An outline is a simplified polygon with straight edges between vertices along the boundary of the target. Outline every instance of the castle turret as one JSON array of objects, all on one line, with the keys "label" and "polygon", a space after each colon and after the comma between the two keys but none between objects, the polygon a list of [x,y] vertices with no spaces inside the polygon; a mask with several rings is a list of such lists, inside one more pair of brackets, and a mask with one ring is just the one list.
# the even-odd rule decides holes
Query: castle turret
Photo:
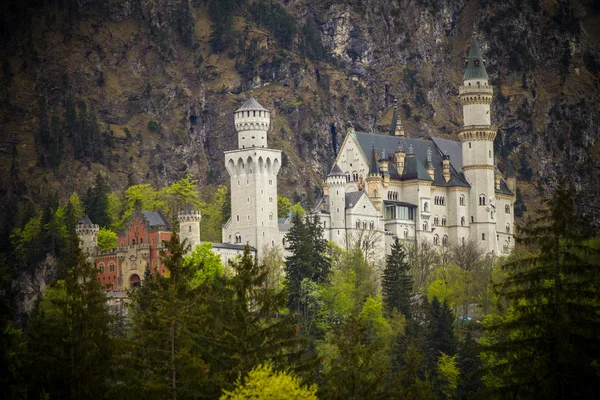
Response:
[{"label": "castle turret", "polygon": [[402,143],[400,143],[397,148],[395,153],[396,167],[397,171],[399,175],[402,175],[404,170],[404,166],[406,153],[405,153],[403,148]]},{"label": "castle turret", "polygon": [[383,179],[379,170],[377,158],[377,154],[373,146],[372,151],[369,173],[366,179],[368,186],[368,194],[372,202],[377,208],[381,213],[382,199],[382,185]]},{"label": "castle turret", "polygon": [[99,225],[93,223],[87,214],[83,219],[79,221],[76,227],[76,234],[79,239],[79,246],[83,253],[87,255],[92,255],[96,254],[98,249],[97,245],[99,229]]},{"label": "castle turret", "polygon": [[345,238],[345,202],[346,176],[336,163],[326,178],[328,189],[329,208],[331,219],[331,240],[336,243],[340,244],[343,243],[343,238]]},{"label": "castle turret", "polygon": [[231,198],[231,218],[223,228],[223,242],[227,243],[248,244],[256,248],[259,258],[265,245],[275,245],[280,243],[280,237],[277,214],[277,176],[281,166],[281,151],[267,148],[267,133],[270,123],[270,112],[251,96],[234,114],[235,127],[238,133],[238,149],[225,152],[225,165],[230,176]]},{"label": "castle turret", "polygon": [[434,179],[434,170],[435,172],[434,166],[432,160],[432,151],[430,147],[429,147],[427,151],[426,170],[432,179]]},{"label": "castle turret", "polygon": [[200,242],[200,227],[201,215],[200,211],[195,210],[191,204],[188,204],[183,210],[178,213],[179,229],[179,236],[182,243],[185,239],[190,248],[191,252]]},{"label": "castle turret", "polygon": [[391,125],[389,135],[392,136],[404,136],[404,130],[400,119],[398,115],[398,111],[397,100],[398,99],[394,100],[394,111]]},{"label": "castle turret", "polygon": [[470,195],[470,207],[472,236],[476,237],[482,248],[488,251],[497,251],[496,234],[494,215],[495,180],[494,149],[493,145],[496,134],[496,128],[491,125],[490,107],[493,91],[489,81],[475,31],[472,36],[463,80],[464,84],[459,89],[459,95],[463,108],[463,126],[459,132],[459,139],[462,143],[463,169],[465,177],[471,186]]},{"label": "castle turret", "polygon": [[442,174],[445,182],[449,181],[451,177],[450,168],[450,156],[446,154],[444,154],[442,162]]},{"label": "castle turret", "polygon": [[270,111],[265,108],[251,96],[234,114],[234,121],[235,127],[238,133],[238,149],[257,147],[262,148],[267,148],[267,134],[270,124]]}]

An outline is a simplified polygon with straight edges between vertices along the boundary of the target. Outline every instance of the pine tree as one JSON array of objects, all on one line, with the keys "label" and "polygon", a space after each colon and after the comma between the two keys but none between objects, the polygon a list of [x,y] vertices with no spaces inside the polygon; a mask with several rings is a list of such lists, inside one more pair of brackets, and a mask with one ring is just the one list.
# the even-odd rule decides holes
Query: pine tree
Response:
[{"label": "pine tree", "polygon": [[42,397],[71,399],[94,398],[102,398],[106,392],[111,369],[113,337],[112,332],[113,317],[109,314],[106,302],[106,298],[96,277],[97,271],[91,264],[87,263],[77,245],[76,238],[73,238],[72,253],[63,258],[66,279],[57,283],[47,290],[30,324],[25,361],[29,398],[42,398]]},{"label": "pine tree", "polygon": [[455,316],[447,302],[440,303],[436,296],[434,297],[430,306],[430,319],[428,333],[428,344],[430,352],[430,359],[434,362],[442,352],[450,356],[456,355],[458,351],[458,345],[453,328]]},{"label": "pine tree", "polygon": [[109,187],[105,178],[99,173],[95,176],[94,186],[88,192],[85,201],[86,211],[90,219],[96,224],[100,225],[100,227],[106,227],[110,225],[111,221],[108,212],[108,201]]},{"label": "pine tree", "polygon": [[319,283],[327,281],[331,265],[331,262],[326,254],[326,242],[323,238],[323,230],[318,217],[304,219],[297,214],[292,218],[292,226],[286,236],[286,240],[288,244],[286,248],[291,254],[286,258],[285,269],[287,278],[286,283],[289,296],[288,305],[292,311],[302,314],[302,306],[300,300],[300,288],[302,280],[307,278],[314,282]]},{"label": "pine tree", "polygon": [[496,287],[510,304],[506,315],[489,324],[485,338],[486,346],[483,357],[489,368],[486,386],[501,396],[553,399],[576,398],[596,398],[600,396],[600,381],[598,377],[598,361],[600,357],[600,289],[598,285],[598,262],[600,251],[591,247],[588,240],[594,234],[589,228],[589,221],[578,213],[577,204],[573,189],[563,183],[554,192],[552,198],[544,201],[545,208],[541,211],[520,230],[519,242],[532,247],[538,251],[534,254],[508,263],[504,266],[508,277]]},{"label": "pine tree", "polygon": [[413,284],[412,279],[409,273],[410,267],[406,259],[406,251],[397,237],[391,248],[391,252],[386,258],[386,264],[383,275],[382,286],[384,304],[387,312],[391,313],[394,308],[402,313],[406,317],[407,321],[411,319],[411,295]]}]

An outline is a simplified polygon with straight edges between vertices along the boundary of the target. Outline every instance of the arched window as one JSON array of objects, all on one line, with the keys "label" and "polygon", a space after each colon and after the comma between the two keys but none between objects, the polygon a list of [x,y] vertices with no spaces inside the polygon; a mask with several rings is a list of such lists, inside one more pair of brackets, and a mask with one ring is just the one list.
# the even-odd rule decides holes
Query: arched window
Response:
[{"label": "arched window", "polygon": [[507,204],[505,206],[505,212],[506,214],[510,214],[510,206],[511,205]]},{"label": "arched window", "polygon": [[238,223],[240,220],[240,216],[238,215],[236,215],[236,219]]},{"label": "arched window", "polygon": [[462,237],[461,240],[462,245],[464,246],[465,244],[465,237]]},{"label": "arched window", "polygon": [[327,227],[327,222],[325,221],[323,221],[323,228],[326,229]]},{"label": "arched window", "polygon": [[434,199],[434,204],[437,205],[438,205],[438,196],[435,196]]},{"label": "arched window", "polygon": [[374,223],[372,220],[369,224],[369,228],[370,230],[374,230]]},{"label": "arched window", "polygon": [[494,219],[494,212],[492,211],[490,215],[491,215],[491,219]]},{"label": "arched window", "polygon": [[139,243],[142,244],[143,244],[143,238],[140,238],[140,239]]},{"label": "arched window", "polygon": [[269,216],[269,220],[272,221],[273,219],[273,213],[270,213]]},{"label": "arched window", "polygon": [[360,221],[359,219],[356,223],[356,229],[360,229]]},{"label": "arched window", "polygon": [[133,240],[132,238],[132,245],[135,245],[136,243],[135,237]]},{"label": "arched window", "polygon": [[506,224],[506,233],[509,234],[510,234],[510,224]]},{"label": "arched window", "polygon": [[363,221],[363,224],[362,225],[364,230],[368,229],[367,228],[367,221]]},{"label": "arched window", "polygon": [[110,263],[109,266],[109,272],[114,272],[115,270],[115,265],[114,263]]},{"label": "arched window", "polygon": [[98,267],[100,271],[100,273],[104,273],[105,269],[105,267],[103,263],[100,263],[98,266]]},{"label": "arched window", "polygon": [[441,222],[442,226],[446,226],[447,220],[445,216],[443,216]]},{"label": "arched window", "polygon": [[428,202],[425,202],[424,205],[424,212],[429,212],[429,206]]},{"label": "arched window", "polygon": [[192,227],[190,226],[189,225],[188,229],[189,227],[188,232],[192,232]]},{"label": "arched window", "polygon": [[442,239],[442,245],[445,247],[449,246],[448,245],[448,236],[446,235],[444,235]]},{"label": "arched window", "polygon": [[238,244],[242,242],[242,237],[240,233],[236,233],[235,236],[235,243],[237,243]]},{"label": "arched window", "polygon": [[485,206],[486,204],[486,196],[482,194],[480,195],[479,196],[479,205],[481,206]]},{"label": "arched window", "polygon": [[438,226],[439,224],[439,217],[437,216],[435,216],[433,220],[433,226]]},{"label": "arched window", "polygon": [[471,223],[474,223],[474,216],[471,216]]},{"label": "arched window", "polygon": [[435,246],[439,246],[439,235],[435,234],[433,239],[433,243]]},{"label": "arched window", "polygon": [[459,203],[462,207],[463,206],[465,205],[465,196],[463,195],[461,195],[459,199]]},{"label": "arched window", "polygon": [[407,239],[408,239],[409,235],[409,233],[408,229],[405,229],[404,232],[404,238]]},{"label": "arched window", "polygon": [[428,224],[426,220],[423,224],[423,231],[428,231]]},{"label": "arched window", "polygon": [[485,233],[482,233],[482,241],[486,240],[485,237]]},{"label": "arched window", "polygon": [[465,217],[463,217],[465,216],[461,217],[461,226],[464,226],[465,224]]}]

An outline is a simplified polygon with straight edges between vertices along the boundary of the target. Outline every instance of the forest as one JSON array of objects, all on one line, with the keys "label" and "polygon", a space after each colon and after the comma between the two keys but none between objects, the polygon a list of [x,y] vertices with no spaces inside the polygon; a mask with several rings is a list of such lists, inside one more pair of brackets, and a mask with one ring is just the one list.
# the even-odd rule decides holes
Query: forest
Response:
[{"label": "forest", "polygon": [[396,241],[383,261],[373,253],[373,239],[366,230],[344,249],[322,240],[322,226],[318,218],[304,216],[296,204],[292,227],[286,237],[287,257],[279,246],[270,248],[258,263],[249,250],[224,266],[207,241],[193,249],[174,235],[161,251],[168,273],[152,275],[148,268],[142,286],[128,290],[126,298],[110,299],[96,278],[97,271],[79,250],[74,226],[84,213],[94,216],[108,233],[137,207],[160,210],[167,215],[190,202],[207,211],[207,220],[222,218],[223,205],[227,203],[227,191],[214,193],[217,200],[210,207],[198,200],[194,180],[187,177],[160,191],[144,185],[133,185],[123,193],[107,192],[101,175],[82,201],[75,193],[63,206],[55,200],[13,235],[13,251],[2,255],[2,282],[15,276],[11,267],[45,254],[56,259],[57,276],[36,303],[34,311],[26,321],[16,322],[10,294],[2,296],[1,385],[3,399],[123,398],[190,399],[431,399],[504,398],[531,399],[595,398],[599,393],[600,321],[600,243],[586,216],[579,213],[576,193],[564,183],[545,201],[543,210],[520,227],[517,247],[509,257],[500,258],[482,254],[473,242],[437,250],[426,245],[415,248]]}]

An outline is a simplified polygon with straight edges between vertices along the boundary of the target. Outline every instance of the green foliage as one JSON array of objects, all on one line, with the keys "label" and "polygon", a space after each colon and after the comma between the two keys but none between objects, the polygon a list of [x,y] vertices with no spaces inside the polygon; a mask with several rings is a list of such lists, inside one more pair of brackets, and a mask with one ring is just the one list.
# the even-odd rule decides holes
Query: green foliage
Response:
[{"label": "green foliage", "polygon": [[292,205],[291,201],[286,197],[284,196],[279,195],[277,196],[278,218],[282,218],[286,217],[291,209]]},{"label": "green foliage", "polygon": [[[442,353],[452,356],[456,355],[458,350],[458,344],[453,329],[455,317],[447,302],[440,303],[437,298],[434,298],[430,305],[430,318],[427,337],[429,350],[429,359],[433,361],[437,360]],[[432,361],[431,366],[435,365]]]},{"label": "green foliage", "polygon": [[92,222],[101,226],[102,227],[106,227],[110,225],[111,221],[107,211],[108,207],[108,200],[109,188],[108,183],[104,177],[99,173],[96,175],[93,187],[89,189],[85,200],[86,212]]},{"label": "green foliage", "polygon": [[183,43],[185,47],[190,48],[194,45],[194,21],[192,13],[190,7],[189,0],[182,0],[180,4],[176,8],[175,15],[177,30],[179,36]]},{"label": "green foliage", "polygon": [[100,228],[98,235],[98,246],[99,250],[104,251],[108,251],[116,248],[117,242],[117,234],[111,230],[104,228]]},{"label": "green foliage", "polygon": [[505,314],[486,318],[485,348],[481,356],[489,371],[484,378],[487,388],[499,396],[526,397],[554,399],[571,397],[582,398],[596,398],[600,393],[600,389],[594,364],[600,357],[600,291],[598,287],[598,267],[599,251],[590,247],[587,240],[592,236],[588,220],[579,214],[573,189],[562,183],[555,191],[550,199],[543,200],[544,208],[522,228],[519,242],[536,248],[536,253],[508,262],[504,265],[506,276],[496,287],[509,304]]},{"label": "green foliage", "polygon": [[109,314],[106,304],[106,298],[96,277],[97,269],[86,263],[75,242],[71,247],[73,253],[63,259],[67,278],[47,290],[29,326],[29,335],[25,360],[25,373],[28,378],[28,393],[31,398],[40,398],[44,395],[54,398],[68,398],[72,399],[91,398],[100,398],[106,393],[113,351],[112,325],[113,317]]},{"label": "green foliage", "polygon": [[192,252],[184,257],[184,263],[185,267],[196,271],[191,276],[191,288],[199,287],[208,281],[212,281],[223,276],[224,272],[222,261],[220,256],[216,254],[212,251],[212,244],[209,242],[205,242],[196,246],[192,251]]},{"label": "green foliage", "polygon": [[200,203],[200,210],[202,214],[202,219],[200,223],[203,241],[222,242],[222,227],[230,217],[231,213],[231,195],[228,186],[219,186],[214,190],[206,203]]},{"label": "green foliage", "polygon": [[460,372],[457,366],[457,355],[452,356],[442,353],[437,364],[437,372],[440,389],[446,399],[450,399],[455,398],[458,386]]},{"label": "green foliage", "polygon": [[330,54],[322,42],[318,30],[317,26],[313,19],[310,16],[301,28],[299,41],[300,43],[299,50],[303,55],[314,61],[325,61],[330,58]]},{"label": "green foliage", "polygon": [[221,52],[229,48],[233,41],[234,32],[233,31],[233,19],[238,8],[244,4],[245,0],[204,0],[204,2],[207,6],[209,14],[213,24],[212,34],[210,40],[213,52]]},{"label": "green foliage", "polygon": [[317,391],[316,384],[309,387],[302,386],[300,380],[292,374],[284,372],[274,372],[271,364],[261,364],[251,370],[242,382],[241,378],[237,380],[235,389],[231,391],[225,391],[219,400],[242,400],[247,399],[266,400],[270,399],[289,400],[300,399],[317,400],[316,391]]},{"label": "green foliage", "polygon": [[406,251],[397,237],[391,248],[391,252],[386,258],[386,265],[383,273],[382,286],[383,296],[386,312],[391,313],[393,309],[397,309],[409,320],[411,316],[411,309],[410,300],[413,287],[412,279],[409,272],[410,266],[407,261]]},{"label": "green foliage", "polygon": [[297,214],[292,218],[292,226],[286,235],[287,250],[290,252],[290,256],[286,258],[286,264],[285,268],[287,281],[286,285],[289,295],[288,305],[293,312],[297,312],[303,315],[303,306],[300,301],[299,297],[300,293],[300,283],[306,278],[317,283],[327,282],[331,263],[326,253],[326,243],[323,238],[323,228],[318,217],[310,218],[303,218]]}]

